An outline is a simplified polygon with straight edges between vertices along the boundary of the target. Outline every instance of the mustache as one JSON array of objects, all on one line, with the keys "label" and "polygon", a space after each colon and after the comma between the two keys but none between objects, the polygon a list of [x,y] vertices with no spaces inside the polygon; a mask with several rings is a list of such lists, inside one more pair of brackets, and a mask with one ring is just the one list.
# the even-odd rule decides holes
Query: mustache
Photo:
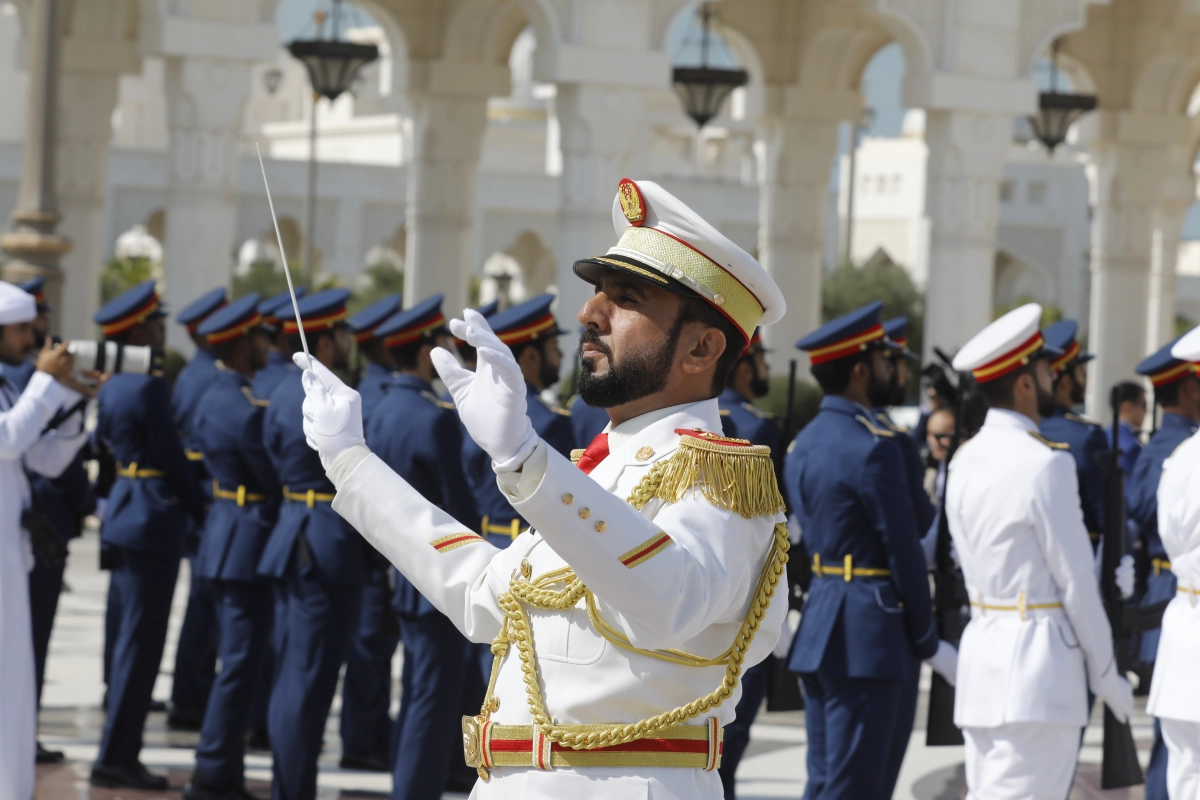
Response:
[{"label": "mustache", "polygon": [[590,345],[598,350],[611,361],[612,357],[612,353],[611,348],[602,341],[600,336],[596,332],[586,328],[580,335],[579,344],[577,351],[577,355],[581,357],[584,344]]}]

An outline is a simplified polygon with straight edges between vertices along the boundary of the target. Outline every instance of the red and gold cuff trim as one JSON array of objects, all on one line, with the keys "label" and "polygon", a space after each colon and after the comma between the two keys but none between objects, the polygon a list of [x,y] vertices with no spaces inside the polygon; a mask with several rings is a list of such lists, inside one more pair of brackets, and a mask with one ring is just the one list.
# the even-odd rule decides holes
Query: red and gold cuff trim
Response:
[{"label": "red and gold cuff trim", "polygon": [[865,349],[873,342],[883,340],[886,335],[882,324],[877,324],[867,330],[847,339],[809,351],[810,362],[815,365],[829,362],[855,354]]},{"label": "red and gold cuff trim", "polygon": [[390,348],[401,346],[416,341],[435,330],[445,326],[445,316],[439,313],[436,317],[415,327],[403,330],[387,336],[383,342],[385,347]]},{"label": "red and gold cuff trim", "polygon": [[[302,320],[305,332],[329,329],[347,318],[347,312],[344,308],[328,315]],[[283,331],[288,334],[295,334],[299,332],[299,327],[294,316],[283,321]]]},{"label": "red and gold cuff trim", "polygon": [[243,336],[253,329],[262,325],[262,316],[256,313],[251,317],[239,324],[227,329],[206,335],[207,341],[211,344],[218,344],[234,340]]},{"label": "red and gold cuff trim", "polygon": [[1029,358],[1044,346],[1044,340],[1040,332],[1036,332],[1033,336],[1006,354],[971,371],[978,384],[998,379],[1029,363]]},{"label": "red and gold cuff trim", "polygon": [[106,337],[110,337],[122,333],[135,327],[156,311],[160,305],[159,298],[155,294],[145,305],[131,314],[113,322],[101,325],[102,334]]},{"label": "red and gold cuff trim", "polygon": [[441,537],[431,541],[430,545],[440,553],[445,553],[473,543],[486,541],[480,535],[468,532],[463,532]]},{"label": "red and gold cuff trim", "polygon": [[497,332],[497,337],[504,343],[508,345],[516,344],[534,340],[546,332],[556,327],[556,320],[552,314],[547,314],[545,317],[529,325],[503,332]]},{"label": "red and gold cuff trim", "polygon": [[1063,355],[1051,362],[1051,366],[1056,373],[1060,373],[1066,370],[1067,366],[1079,355],[1081,348],[1077,341],[1073,341],[1070,346]]},{"label": "red and gold cuff trim", "polygon": [[664,551],[673,541],[667,533],[658,533],[619,557],[622,564],[631,569],[645,562]]},{"label": "red and gold cuff trim", "polygon": [[1153,387],[1157,388],[1171,383],[1184,377],[1188,374],[1195,374],[1197,369],[1197,364],[1193,362],[1181,362],[1172,367],[1150,375],[1148,377]]},{"label": "red and gold cuff trim", "polygon": [[[479,726],[479,762],[486,770],[501,767],[534,768],[544,770],[567,767],[670,767],[700,769],[710,772],[719,768],[723,751],[723,731],[716,717],[709,717],[704,725],[676,726],[664,729],[656,736],[608,746],[577,750],[551,741],[533,725],[501,725],[486,721]],[[571,732],[605,729],[604,725],[561,725]]]}]

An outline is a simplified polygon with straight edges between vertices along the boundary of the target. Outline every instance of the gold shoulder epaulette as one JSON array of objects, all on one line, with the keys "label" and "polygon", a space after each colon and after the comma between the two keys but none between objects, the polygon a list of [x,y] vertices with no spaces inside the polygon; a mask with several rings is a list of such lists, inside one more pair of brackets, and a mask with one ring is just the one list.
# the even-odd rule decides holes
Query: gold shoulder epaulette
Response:
[{"label": "gold shoulder epaulette", "polygon": [[754,445],[745,440],[729,438],[701,430],[675,429],[680,438],[679,447],[674,454],[656,463],[635,489],[630,501],[636,506],[656,497],[669,502],[678,502],[690,491],[698,491],[711,504],[749,518],[783,513],[784,505],[778,487],[769,447]]},{"label": "gold shoulder epaulette", "polygon": [[787,455],[791,453],[795,447],[796,443],[796,439],[794,439],[789,444],[786,451]]},{"label": "gold shoulder epaulette", "polygon": [[1070,449],[1068,444],[1051,440],[1047,438],[1035,431],[1028,431],[1029,435],[1054,450],[1060,450],[1065,451]]},{"label": "gold shoulder epaulette", "polygon": [[1104,427],[1098,422],[1073,413],[1068,412],[1063,416],[1068,420],[1082,424],[1099,427]]},{"label": "gold shoulder epaulette", "polygon": [[241,390],[244,395],[251,404],[257,407],[269,407],[271,401],[255,397],[250,386],[243,386]]},{"label": "gold shoulder epaulette", "polygon": [[722,417],[726,417],[730,416],[731,412],[727,409],[720,409],[718,414]]},{"label": "gold shoulder epaulette", "polygon": [[911,433],[910,429],[896,424],[888,417],[886,415],[877,419],[884,427],[893,432],[908,435]]},{"label": "gold shoulder epaulette", "polygon": [[585,449],[579,448],[581,449],[572,449],[570,455],[570,459],[573,465],[577,466],[585,452]]},{"label": "gold shoulder epaulette", "polygon": [[538,397],[538,401],[549,410],[559,415],[569,417],[571,416],[571,412],[568,410],[555,405],[550,404]]},{"label": "gold shoulder epaulette", "polygon": [[761,409],[749,402],[743,402],[741,405],[743,409],[756,417],[760,419],[774,419],[775,415],[765,410]]},{"label": "gold shoulder epaulette", "polygon": [[867,428],[869,432],[878,437],[889,438],[894,437],[895,433],[893,431],[877,427],[869,420],[864,416],[860,414],[855,417],[863,426]]},{"label": "gold shoulder epaulette", "polygon": [[427,391],[421,391],[420,395],[440,408],[448,410],[455,410],[455,405],[451,402],[441,400],[431,392]]}]

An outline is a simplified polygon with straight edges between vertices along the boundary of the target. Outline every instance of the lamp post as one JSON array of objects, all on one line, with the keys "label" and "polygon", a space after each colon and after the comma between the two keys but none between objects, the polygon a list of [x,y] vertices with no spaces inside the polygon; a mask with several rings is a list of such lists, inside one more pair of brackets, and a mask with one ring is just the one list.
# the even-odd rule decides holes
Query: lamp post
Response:
[{"label": "lamp post", "polygon": [[333,0],[332,17],[332,39],[323,38],[325,14],[318,11],[316,18],[318,33],[317,38],[309,40],[294,40],[288,46],[289,53],[304,64],[308,72],[313,91],[313,100],[310,116],[310,150],[306,202],[305,271],[311,281],[314,269],[313,258],[315,234],[316,202],[316,178],[317,104],[321,96],[332,102],[349,88],[361,68],[378,58],[378,48],[371,44],[361,44],[339,40],[341,0]]},{"label": "lamp post", "polygon": [[1097,96],[1071,93],[1061,93],[1057,91],[1058,69],[1057,63],[1060,40],[1056,39],[1052,45],[1050,91],[1039,94],[1039,113],[1029,117],[1036,136],[1045,147],[1050,155],[1064,142],[1070,127],[1076,119],[1097,107]]},{"label": "lamp post", "polygon": [[849,147],[849,161],[847,195],[847,210],[845,230],[844,262],[851,262],[856,180],[856,154],[861,134],[871,127],[873,120],[873,109],[867,107],[860,122],[853,124],[851,130],[851,139]]},{"label": "lamp post", "polygon": [[711,67],[708,63],[711,34],[710,26],[713,13],[713,4],[705,2],[699,9],[702,34],[701,43],[701,65],[697,67],[674,67],[672,76],[673,86],[687,113],[701,129],[719,113],[724,102],[734,90],[748,84],[749,76],[745,70]]}]

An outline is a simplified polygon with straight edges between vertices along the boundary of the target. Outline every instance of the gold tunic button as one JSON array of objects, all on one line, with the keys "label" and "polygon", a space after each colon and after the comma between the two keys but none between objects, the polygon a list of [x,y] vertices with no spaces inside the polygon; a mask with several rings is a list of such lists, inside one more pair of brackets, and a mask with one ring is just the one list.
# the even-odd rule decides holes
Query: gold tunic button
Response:
[{"label": "gold tunic button", "polygon": [[573,495],[569,493],[562,494],[562,500],[563,504],[568,505],[573,504]]},{"label": "gold tunic button", "polygon": [[596,531],[600,533],[604,532],[606,528],[606,523],[603,521],[598,521],[594,526]]},{"label": "gold tunic button", "polygon": [[580,518],[585,519],[589,518],[591,513],[589,508],[584,507],[579,509],[579,514]]},{"label": "gold tunic button", "polygon": [[635,455],[636,460],[644,462],[648,460],[654,456],[655,452],[650,446],[644,446],[637,451]]},{"label": "gold tunic button", "polygon": [[532,570],[530,562],[526,559],[523,559],[520,565],[520,568],[522,576],[527,579],[530,578]]}]

